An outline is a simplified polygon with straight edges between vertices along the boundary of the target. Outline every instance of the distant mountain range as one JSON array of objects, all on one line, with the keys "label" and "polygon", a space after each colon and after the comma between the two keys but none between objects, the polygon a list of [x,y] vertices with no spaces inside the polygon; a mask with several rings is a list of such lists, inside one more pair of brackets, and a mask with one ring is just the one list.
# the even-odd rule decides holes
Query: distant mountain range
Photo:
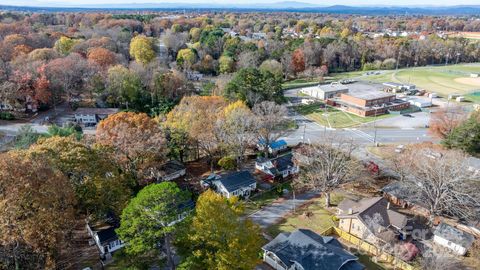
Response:
[{"label": "distant mountain range", "polygon": [[287,1],[271,3],[243,4],[193,3],[175,3],[171,2],[161,3],[149,3],[111,4],[101,4],[77,5],[66,2],[51,3],[47,4],[43,2],[32,0],[7,0],[6,3],[13,3],[10,5],[0,4],[0,10],[11,10],[36,12],[81,11],[96,11],[103,10],[107,11],[124,10],[214,10],[247,11],[271,11],[304,12],[326,13],[339,14],[381,15],[480,15],[480,5],[435,6],[346,6],[342,5],[326,6],[294,1]]}]

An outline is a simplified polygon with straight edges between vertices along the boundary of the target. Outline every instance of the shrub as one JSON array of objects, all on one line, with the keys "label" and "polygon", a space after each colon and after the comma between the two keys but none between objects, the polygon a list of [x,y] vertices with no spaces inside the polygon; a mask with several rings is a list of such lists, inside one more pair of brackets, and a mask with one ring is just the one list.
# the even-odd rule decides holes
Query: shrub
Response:
[{"label": "shrub", "polygon": [[0,112],[0,119],[3,120],[14,120],[15,118],[13,114],[9,112]]},{"label": "shrub", "polygon": [[223,169],[226,170],[231,170],[235,168],[236,166],[236,162],[234,158],[230,156],[227,156],[222,158],[218,161],[218,165]]}]

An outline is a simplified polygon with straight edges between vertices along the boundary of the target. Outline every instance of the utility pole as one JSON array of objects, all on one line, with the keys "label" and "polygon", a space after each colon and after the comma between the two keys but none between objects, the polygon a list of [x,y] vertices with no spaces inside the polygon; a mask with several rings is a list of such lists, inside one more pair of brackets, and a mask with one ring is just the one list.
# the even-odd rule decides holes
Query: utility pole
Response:
[{"label": "utility pole", "polygon": [[303,135],[303,145],[305,143],[306,129],[306,123],[304,124]]},{"label": "utility pole", "polygon": [[375,109],[374,127],[374,146],[378,145],[377,144],[376,142],[377,134],[377,129],[376,125],[377,115],[377,107],[374,107]]}]

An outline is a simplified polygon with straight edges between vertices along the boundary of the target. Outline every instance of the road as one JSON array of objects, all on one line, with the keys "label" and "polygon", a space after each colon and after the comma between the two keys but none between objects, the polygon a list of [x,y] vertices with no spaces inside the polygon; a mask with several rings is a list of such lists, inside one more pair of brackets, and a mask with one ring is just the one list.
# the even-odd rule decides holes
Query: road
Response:
[{"label": "road", "polygon": [[[428,134],[428,129],[421,127],[410,127],[403,125],[405,127],[373,127],[372,123],[365,124],[352,128],[340,128],[336,129],[323,126],[297,113],[292,109],[290,109],[289,117],[296,121],[299,127],[282,138],[290,144],[296,144],[300,142],[318,142],[323,140],[327,137],[331,137],[351,140],[355,143],[361,145],[365,145],[377,143],[415,143],[435,140]],[[295,98],[299,89],[286,90],[285,97]],[[299,102],[297,99],[293,102]],[[386,121],[386,119],[381,121]]]},{"label": "road", "polygon": [[284,217],[294,209],[294,207],[298,207],[304,204],[311,199],[319,195],[320,194],[314,193],[306,193],[298,195],[295,199],[291,198],[286,199],[274,202],[270,205],[265,207],[260,210],[249,215],[249,217],[252,221],[256,223],[262,228],[266,228],[272,225],[276,224]]}]

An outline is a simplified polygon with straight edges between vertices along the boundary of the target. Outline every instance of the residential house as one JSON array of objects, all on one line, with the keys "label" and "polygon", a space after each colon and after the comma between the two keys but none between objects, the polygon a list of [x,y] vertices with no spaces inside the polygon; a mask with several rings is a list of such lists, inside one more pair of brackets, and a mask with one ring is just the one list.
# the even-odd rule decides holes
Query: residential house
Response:
[{"label": "residential house", "polygon": [[366,268],[358,262],[358,258],[345,250],[343,248],[338,240],[332,237],[321,236],[310,230],[304,229],[298,229],[290,233],[281,233],[270,242],[262,247],[263,253],[263,261],[276,270],[313,270],[324,269],[347,270],[361,270]]},{"label": "residential house", "polygon": [[186,174],[186,167],[180,162],[175,160],[171,160],[159,166],[153,166],[147,170],[146,177],[149,180],[157,182],[170,181],[180,178]]},{"label": "residential house", "polygon": [[115,229],[119,227],[119,223],[111,220],[104,222],[99,222],[92,224],[87,223],[87,230],[89,234],[92,238],[99,250],[101,259],[103,260],[112,258],[112,253],[124,247],[125,243],[119,239],[115,231]]},{"label": "residential house", "polygon": [[433,241],[438,244],[451,250],[455,253],[462,256],[466,254],[468,250],[472,245],[475,239],[473,235],[470,234],[449,225],[445,223],[440,223],[435,230],[434,233]]},{"label": "residential house", "polygon": [[271,159],[263,157],[256,158],[255,167],[256,169],[263,172],[268,175],[272,176],[274,178],[280,177],[282,178],[286,178],[291,175],[295,174],[299,172],[299,167],[293,163],[293,157],[292,153],[287,153],[289,154],[284,155]]},{"label": "residential house", "polygon": [[102,120],[106,118],[110,115],[117,113],[120,109],[112,108],[78,108],[78,109],[74,111],[74,117],[76,122],[80,124],[83,124],[87,126],[93,126],[97,124]]},{"label": "residential house", "polygon": [[393,181],[381,189],[384,198],[397,206],[410,209],[413,212],[417,214],[425,217],[429,217],[429,211],[427,206],[421,199],[418,189],[414,189],[402,182],[398,181]]},{"label": "residential house", "polygon": [[357,201],[346,199],[341,202],[338,206],[339,210],[338,216],[339,220],[339,228],[346,232],[363,239],[373,244],[382,243],[389,243],[395,238],[405,239],[408,233],[407,228],[407,224],[408,220],[406,216],[390,209],[390,203],[385,199],[381,197],[375,197],[371,198],[367,198]]},{"label": "residential house", "polygon": [[228,198],[235,196],[242,197],[249,197],[252,191],[256,190],[256,181],[250,172],[246,171],[242,171],[238,172],[234,172],[224,175],[216,176],[211,180],[211,184],[215,189],[217,193],[219,193]]},{"label": "residential house", "polygon": [[[268,152],[271,154],[276,154],[287,149],[288,147],[288,145],[286,141],[284,140],[278,140],[273,142],[268,145]],[[257,148],[261,151],[263,151],[265,148],[265,141],[261,139],[257,145]]]}]

